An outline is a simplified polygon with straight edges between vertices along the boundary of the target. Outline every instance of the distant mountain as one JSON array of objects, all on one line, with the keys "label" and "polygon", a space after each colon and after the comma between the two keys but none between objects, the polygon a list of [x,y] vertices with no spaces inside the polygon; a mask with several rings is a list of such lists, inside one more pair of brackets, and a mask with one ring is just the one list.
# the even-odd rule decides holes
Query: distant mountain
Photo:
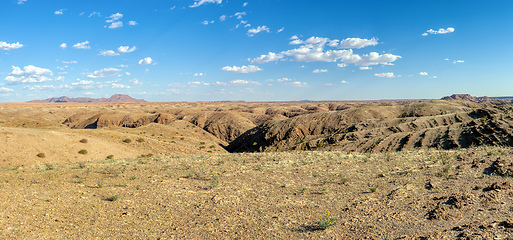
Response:
[{"label": "distant mountain", "polygon": [[480,97],[476,97],[472,96],[469,94],[455,94],[441,98],[441,100],[460,100],[478,102],[489,101],[496,100],[496,98],[491,98],[486,96]]},{"label": "distant mountain", "polygon": [[30,101],[28,102],[35,103],[63,103],[67,102],[82,103],[117,103],[140,102],[146,102],[145,100],[141,99],[137,99],[133,98],[128,95],[119,94],[115,94],[108,98],[96,98],[98,99],[81,97],[79,98],[70,98],[66,96],[50,98],[43,100],[36,100]]}]

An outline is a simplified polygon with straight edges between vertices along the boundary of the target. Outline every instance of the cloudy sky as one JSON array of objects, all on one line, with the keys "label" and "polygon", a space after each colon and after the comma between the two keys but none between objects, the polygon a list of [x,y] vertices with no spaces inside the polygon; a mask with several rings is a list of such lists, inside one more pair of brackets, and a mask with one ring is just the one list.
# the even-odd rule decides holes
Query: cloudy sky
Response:
[{"label": "cloudy sky", "polygon": [[1,0],[0,8],[0,102],[15,102],[61,96],[76,97],[107,97],[117,93],[126,94],[151,101],[188,101],[233,100],[260,101],[323,100],[432,99],[456,93],[467,93],[479,96],[513,96],[512,70],[513,0],[493,1],[386,1],[380,0],[358,1],[333,0],[305,1],[281,0],[149,0],[145,1],[123,0],[97,0],[81,1],[59,0]]}]

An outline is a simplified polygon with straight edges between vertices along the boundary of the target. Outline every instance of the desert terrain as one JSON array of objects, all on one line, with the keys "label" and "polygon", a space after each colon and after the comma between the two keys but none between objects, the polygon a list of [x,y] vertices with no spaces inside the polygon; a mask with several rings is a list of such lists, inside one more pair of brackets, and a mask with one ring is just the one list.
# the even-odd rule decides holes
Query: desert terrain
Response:
[{"label": "desert terrain", "polygon": [[453,99],[426,101],[289,102],[101,103],[47,103],[41,102],[0,104],[0,193],[0,239],[107,239],[122,238],[145,239],[388,239],[513,239],[513,150],[513,106],[507,102],[490,99]]}]

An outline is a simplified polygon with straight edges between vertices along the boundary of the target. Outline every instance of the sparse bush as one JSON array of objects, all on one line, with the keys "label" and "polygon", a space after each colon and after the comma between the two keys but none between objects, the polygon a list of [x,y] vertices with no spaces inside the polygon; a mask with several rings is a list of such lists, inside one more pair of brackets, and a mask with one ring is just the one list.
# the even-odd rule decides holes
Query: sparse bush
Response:
[{"label": "sparse bush", "polygon": [[36,156],[40,158],[45,158],[46,157],[45,153],[40,152],[40,154],[39,152]]},{"label": "sparse bush", "polygon": [[127,143],[131,143],[132,140],[127,138],[128,139],[123,139],[122,142]]},{"label": "sparse bush", "polygon": [[85,149],[82,149],[78,151],[78,153],[84,155],[88,153],[89,152]]},{"label": "sparse bush", "polygon": [[142,138],[138,138],[136,141],[141,143],[146,141]]},{"label": "sparse bush", "polygon": [[112,196],[106,199],[108,201],[115,201],[119,199],[120,198],[116,195]]},{"label": "sparse bush", "polygon": [[331,218],[330,211],[326,210],[325,209],[325,214],[322,218],[318,223],[318,225],[319,229],[324,230],[331,226],[335,225],[335,224],[337,221],[337,219],[332,217]]},{"label": "sparse bush", "polygon": [[52,164],[46,163],[45,166],[45,170],[54,170],[55,168]]},{"label": "sparse bush", "polygon": [[81,168],[82,169],[86,167],[86,164],[82,162],[80,163],[79,164],[79,168]]},{"label": "sparse bush", "polygon": [[109,155],[105,158],[108,159],[113,159],[114,157],[114,155]]},{"label": "sparse bush", "polygon": [[83,144],[88,143],[88,140],[84,138],[84,139],[79,140],[80,143],[85,143]]}]

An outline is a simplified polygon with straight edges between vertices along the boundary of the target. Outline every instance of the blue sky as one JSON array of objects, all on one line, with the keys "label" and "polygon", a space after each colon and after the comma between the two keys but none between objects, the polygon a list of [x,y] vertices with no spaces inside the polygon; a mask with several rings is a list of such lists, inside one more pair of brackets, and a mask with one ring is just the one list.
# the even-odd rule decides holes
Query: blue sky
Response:
[{"label": "blue sky", "polygon": [[260,101],[416,99],[433,99],[456,93],[467,93],[478,96],[513,96],[512,65],[513,1],[346,1],[340,0],[310,1],[275,0],[171,0],[125,1],[13,0],[5,0],[0,2],[0,102],[16,102],[62,96],[100,98],[119,93],[152,101],[208,101],[231,100]]}]

